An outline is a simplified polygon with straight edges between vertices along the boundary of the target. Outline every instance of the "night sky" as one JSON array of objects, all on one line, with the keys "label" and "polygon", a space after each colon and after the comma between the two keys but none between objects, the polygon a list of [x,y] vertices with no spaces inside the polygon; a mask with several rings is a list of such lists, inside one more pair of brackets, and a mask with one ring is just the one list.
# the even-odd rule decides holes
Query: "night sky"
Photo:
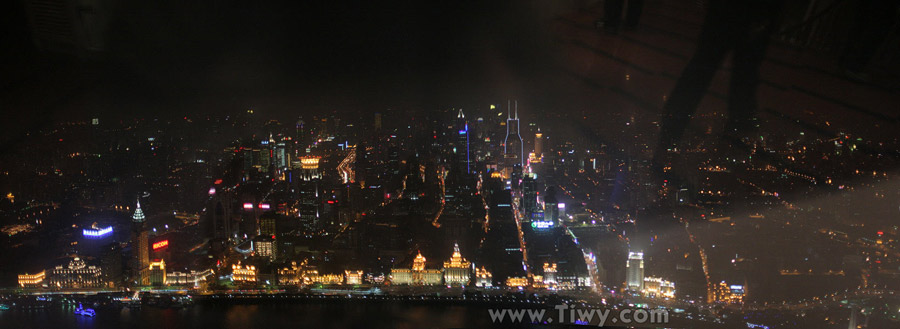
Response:
[{"label": "night sky", "polygon": [[326,110],[353,111],[375,111],[389,107],[423,110],[465,106],[518,97],[524,81],[532,81],[554,61],[548,36],[541,25],[554,11],[565,9],[534,6],[515,1],[433,1],[322,3],[299,1],[261,4],[245,1],[226,1],[209,4],[204,1],[118,1],[111,11],[106,51],[93,60],[37,51],[30,41],[23,5],[17,1],[5,4],[4,70],[12,73],[2,78],[2,100],[22,122],[41,117],[64,119],[114,115],[141,116],[217,113],[253,108],[269,115],[289,117]]}]

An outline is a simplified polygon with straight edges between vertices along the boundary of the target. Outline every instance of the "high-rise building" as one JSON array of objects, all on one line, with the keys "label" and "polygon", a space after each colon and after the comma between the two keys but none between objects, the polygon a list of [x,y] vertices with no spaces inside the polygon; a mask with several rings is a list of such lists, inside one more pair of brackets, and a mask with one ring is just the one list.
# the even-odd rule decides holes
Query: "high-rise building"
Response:
[{"label": "high-rise building", "polygon": [[261,215],[259,221],[259,230],[258,234],[264,236],[275,237],[276,233],[277,217],[273,212],[269,212]]},{"label": "high-rise building", "polygon": [[524,143],[520,133],[520,123],[517,110],[517,102],[516,100],[515,116],[513,117],[510,112],[512,112],[508,104],[508,117],[506,123],[506,136],[504,140],[504,157],[508,165],[512,166],[516,164],[520,166],[524,167]]},{"label": "high-rise building", "polygon": [[626,267],[626,286],[629,290],[642,291],[644,286],[644,271],[643,252],[639,252],[629,251]]},{"label": "high-rise building", "polygon": [[108,287],[117,287],[123,282],[123,271],[122,250],[119,243],[112,243],[103,247],[102,257],[100,260],[100,264],[103,275],[104,284]]},{"label": "high-rise building", "polygon": [[539,127],[538,130],[535,134],[534,147],[534,152],[535,158],[538,162],[542,162],[543,152],[543,135]]},{"label": "high-rise building", "polygon": [[547,189],[544,199],[544,220],[553,224],[557,224],[560,219],[559,216],[559,203],[556,196],[556,191],[554,187],[550,185]]},{"label": "high-rise building", "polygon": [[161,259],[157,259],[150,263],[148,273],[149,271],[149,284],[155,286],[166,286],[167,280],[165,265],[165,261]]},{"label": "high-rise building", "polygon": [[224,184],[218,184],[210,190],[210,199],[207,207],[206,218],[206,227],[210,238],[226,241],[231,238],[234,233],[232,213],[233,213],[233,193],[222,186]]},{"label": "high-rise building", "polygon": [[132,218],[132,239],[131,246],[134,257],[133,274],[139,285],[145,285],[149,284],[149,280],[148,271],[150,263],[149,254],[149,233],[145,227],[145,216],[141,208],[140,200],[138,198],[135,211]]},{"label": "high-rise building", "polygon": [[110,24],[111,13],[113,6],[103,1],[82,1],[60,0],[51,1],[37,0],[24,0],[32,40],[36,47],[41,50],[64,53],[82,57],[92,57],[105,50],[106,46],[108,28]]},{"label": "high-rise building", "polygon": [[298,184],[298,198],[299,202],[298,207],[300,222],[306,229],[313,229],[319,225],[319,219],[321,211],[320,206],[320,192],[321,174],[318,170],[320,157],[303,157],[301,160],[301,166]]},{"label": "high-rise building", "polygon": [[462,109],[460,109],[457,118],[457,140],[455,144],[455,149],[458,156],[458,160],[465,173],[471,173],[471,158],[468,123]]},{"label": "high-rise building", "polygon": [[537,199],[538,193],[537,189],[537,185],[536,174],[530,173],[524,176],[522,185],[523,195],[522,206],[526,216],[526,218],[531,218],[532,214],[538,212]]},{"label": "high-rise building", "polygon": [[262,257],[267,257],[271,262],[275,260],[277,256],[275,239],[272,238],[272,236],[261,236],[256,237],[251,241],[253,250],[256,255]]}]

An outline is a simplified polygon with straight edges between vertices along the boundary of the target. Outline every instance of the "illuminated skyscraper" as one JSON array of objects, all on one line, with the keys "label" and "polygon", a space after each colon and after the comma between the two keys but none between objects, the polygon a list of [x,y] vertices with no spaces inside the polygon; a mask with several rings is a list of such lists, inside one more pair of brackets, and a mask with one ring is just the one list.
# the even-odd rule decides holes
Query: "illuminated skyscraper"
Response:
[{"label": "illuminated skyscraper", "polygon": [[148,244],[149,234],[145,227],[145,217],[140,205],[140,202],[138,198],[135,211],[132,218],[132,251],[135,257],[133,269],[133,274],[138,281],[138,285],[145,285],[149,284],[149,275],[148,270],[150,265]]},{"label": "illuminated skyscraper", "polygon": [[508,105],[508,117],[506,123],[507,132],[504,141],[504,155],[509,165],[517,164],[524,167],[524,145],[523,140],[520,134],[520,125],[517,110],[517,102],[516,100],[515,117],[511,116],[509,103]]},{"label": "illuminated skyscraper", "polygon": [[643,252],[636,252],[630,251],[628,257],[626,268],[626,287],[631,290],[638,291],[642,291],[644,283],[644,273]]},{"label": "illuminated skyscraper", "polygon": [[458,136],[456,146],[456,153],[459,157],[459,162],[466,173],[471,173],[471,158],[468,123],[462,109],[460,109],[457,118],[457,122]]},{"label": "illuminated skyscraper", "polygon": [[300,221],[303,226],[308,229],[313,229],[319,224],[320,208],[319,190],[320,188],[321,174],[318,170],[320,157],[301,157],[301,166],[298,184],[299,201],[298,208]]},{"label": "illuminated skyscraper", "polygon": [[542,158],[543,148],[543,135],[539,127],[538,130],[535,134],[534,147],[534,155],[536,159],[540,162]]},{"label": "illuminated skyscraper", "polygon": [[148,271],[149,273],[149,284],[155,286],[165,286],[167,282],[166,281],[166,272],[165,263],[163,259],[157,259],[150,263]]}]

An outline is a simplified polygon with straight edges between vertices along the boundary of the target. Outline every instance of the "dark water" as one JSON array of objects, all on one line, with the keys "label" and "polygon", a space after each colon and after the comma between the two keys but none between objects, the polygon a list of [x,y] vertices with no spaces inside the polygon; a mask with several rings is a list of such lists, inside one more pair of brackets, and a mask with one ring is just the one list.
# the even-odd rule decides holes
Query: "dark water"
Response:
[{"label": "dark water", "polygon": [[71,307],[55,306],[41,310],[0,310],[0,328],[202,328],[230,328],[234,329],[257,328],[431,328],[464,327],[475,328],[491,326],[491,322],[486,308],[478,306],[393,304],[389,303],[343,303],[339,304],[282,304],[236,305],[198,304],[179,309],[171,309],[148,307],[140,309],[116,308],[99,308],[94,318],[73,314]]}]

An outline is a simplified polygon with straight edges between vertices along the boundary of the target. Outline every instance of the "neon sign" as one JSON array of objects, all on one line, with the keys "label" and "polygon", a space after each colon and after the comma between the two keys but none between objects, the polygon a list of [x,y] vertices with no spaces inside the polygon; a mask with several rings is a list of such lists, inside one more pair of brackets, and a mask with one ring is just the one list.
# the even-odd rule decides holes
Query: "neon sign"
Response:
[{"label": "neon sign", "polygon": [[155,250],[157,250],[168,246],[169,242],[168,240],[163,240],[153,244],[152,247]]},{"label": "neon sign", "polygon": [[114,229],[110,226],[103,229],[97,228],[83,229],[83,234],[85,237],[96,238],[101,238],[106,236],[112,233]]},{"label": "neon sign", "polygon": [[253,209],[254,207],[252,203],[244,203],[243,205],[243,209]]},{"label": "neon sign", "polygon": [[543,229],[548,228],[553,226],[555,224],[551,221],[533,221],[531,224],[532,227],[535,228]]}]

